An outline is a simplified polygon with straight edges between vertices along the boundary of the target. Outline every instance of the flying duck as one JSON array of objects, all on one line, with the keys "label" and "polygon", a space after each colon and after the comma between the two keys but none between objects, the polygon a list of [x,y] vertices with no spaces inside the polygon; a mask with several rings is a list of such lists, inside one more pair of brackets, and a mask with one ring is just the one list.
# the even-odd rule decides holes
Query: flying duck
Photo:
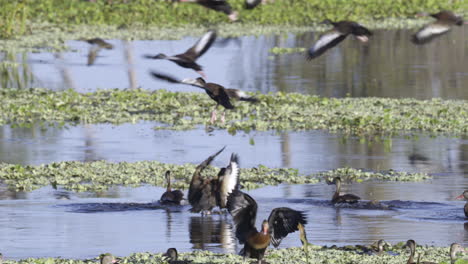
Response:
[{"label": "flying duck", "polygon": [[232,10],[232,8],[226,0],[178,0],[181,2],[191,2],[199,4],[205,7],[216,11],[225,13],[232,22],[237,21],[238,17],[238,13],[237,12]]},{"label": "flying duck", "polygon": [[341,183],[341,178],[339,177],[335,177],[332,182],[327,182],[330,184],[334,184],[336,185],[336,189],[331,201],[333,204],[340,203],[348,203],[350,204],[357,203],[361,198],[353,194],[346,194],[340,195]]},{"label": "flying duck", "polygon": [[183,199],[183,192],[179,190],[171,190],[171,185],[170,172],[168,169],[165,174],[166,179],[167,183],[167,187],[166,192],[163,193],[159,201],[163,204],[167,204],[180,205],[180,204]]},{"label": "flying duck", "polygon": [[468,190],[465,190],[462,194],[456,197],[455,199],[463,199],[467,200],[467,202],[464,207],[464,213],[467,218],[468,216]]},{"label": "flying duck", "polygon": [[[174,83],[185,84],[194,86],[200,88],[204,89],[208,96],[217,103],[213,110],[211,114],[210,122],[213,124],[217,119],[216,115],[216,111],[219,105],[223,106],[226,109],[234,109],[234,107],[230,100],[232,98],[242,101],[248,101],[253,103],[258,102],[257,98],[249,96],[244,92],[240,90],[236,89],[225,88],[219,84],[213,83],[207,83],[204,79],[200,77],[196,79],[186,79],[180,80],[166,74],[159,73],[154,71],[150,73],[155,78],[169,82]],[[221,119],[222,123],[226,122],[225,121],[225,112],[223,111]]]},{"label": "flying duck", "polygon": [[430,16],[436,19],[436,21],[429,24],[425,26],[413,35],[411,41],[416,44],[424,44],[429,42],[435,38],[446,33],[450,31],[451,27],[455,25],[460,26],[464,24],[463,18],[459,16],[456,16],[453,12],[446,10],[433,14],[423,13],[419,13],[418,16]]},{"label": "flying duck", "polygon": [[227,203],[227,208],[233,218],[236,229],[235,234],[240,244],[245,244],[241,254],[245,257],[256,258],[260,264],[267,248],[271,242],[274,247],[278,247],[282,239],[290,233],[300,230],[302,242],[306,241],[304,226],[307,222],[304,212],[298,211],[284,207],[276,208],[272,210],[267,220],[263,220],[260,232],[255,228],[257,209],[257,203],[251,196],[236,189],[228,196]]},{"label": "flying duck", "polygon": [[113,49],[113,45],[107,42],[100,38],[94,38],[90,39],[83,39],[83,40],[91,45],[91,46],[88,53],[88,58],[87,65],[89,66],[93,65],[99,52],[103,49],[109,49],[107,50]]},{"label": "flying duck", "polygon": [[354,35],[356,38],[362,42],[368,42],[368,37],[372,35],[372,32],[358,23],[351,21],[345,21],[333,22],[327,19],[323,23],[329,24],[333,25],[333,29],[321,35],[317,42],[308,50],[308,59],[310,60],[318,57],[324,53],[329,49],[334,47],[346,38],[350,34]]},{"label": "flying duck", "polygon": [[168,56],[162,53],[155,55],[146,55],[143,57],[150,59],[165,59],[173,62],[180,66],[185,68],[189,68],[194,70],[206,79],[206,76],[202,70],[202,66],[196,63],[196,60],[204,54],[212,45],[216,38],[216,31],[211,30],[206,33],[196,42],[194,46],[193,46],[183,53],[172,56]]}]

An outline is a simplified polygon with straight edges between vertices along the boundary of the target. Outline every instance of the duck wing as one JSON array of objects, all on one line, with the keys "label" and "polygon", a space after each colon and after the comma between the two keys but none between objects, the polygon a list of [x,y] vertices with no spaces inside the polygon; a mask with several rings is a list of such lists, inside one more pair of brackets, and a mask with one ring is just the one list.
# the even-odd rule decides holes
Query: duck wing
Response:
[{"label": "duck wing", "polygon": [[288,235],[288,234],[299,230],[297,225],[301,224],[303,225],[307,224],[306,216],[304,212],[295,210],[286,207],[282,207],[273,209],[268,219],[269,227],[271,231],[271,242],[274,247],[278,247],[282,239]]},{"label": "duck wing", "polygon": [[262,2],[262,0],[245,0],[245,5],[244,5],[246,9],[252,9],[254,8]]},{"label": "duck wing", "polygon": [[206,33],[196,42],[194,46],[193,46],[184,53],[185,57],[186,57],[194,61],[204,54],[211,46],[214,42],[216,40],[217,34],[215,30],[211,30]]},{"label": "duck wing", "polygon": [[324,53],[329,49],[335,46],[345,39],[347,35],[339,32],[335,30],[332,30],[322,35],[321,35],[317,42],[308,50],[308,59],[310,60],[318,57]]},{"label": "duck wing", "polygon": [[235,189],[227,198],[227,208],[233,218],[234,223],[236,227],[236,237],[239,241],[240,244],[244,244],[246,241],[248,236],[252,231],[256,231],[255,225],[257,210],[257,204],[255,200],[250,196],[246,194],[239,190]]},{"label": "duck wing", "polygon": [[210,156],[196,167],[196,169],[192,177],[191,182],[189,187],[188,196],[189,203],[193,205],[194,204],[199,202],[202,196],[202,190],[205,184],[204,183],[201,178],[201,174],[204,169],[208,166],[209,166],[212,161],[226,148],[224,147],[214,154]]},{"label": "duck wing", "polygon": [[194,79],[190,79],[188,78],[180,80],[175,77],[168,74],[158,72],[154,71],[151,71],[150,73],[154,78],[172,83],[181,84],[185,84],[198,87],[200,88],[204,88],[201,84]]},{"label": "duck wing", "polygon": [[243,101],[248,101],[254,103],[258,102],[259,101],[257,98],[250,96],[246,93],[242,91],[237,89],[227,88],[225,90],[230,98],[234,98]]},{"label": "duck wing", "polygon": [[415,44],[421,45],[424,44],[428,43],[434,39],[450,31],[450,26],[435,22],[433,23],[425,26],[413,35],[411,41]]},{"label": "duck wing", "polygon": [[229,165],[225,168],[223,175],[221,176],[222,180],[220,183],[220,196],[221,202],[220,200],[221,206],[222,208],[226,207],[228,194],[229,195],[234,189],[238,188],[239,180],[240,169],[239,168],[238,155],[234,153],[231,156],[231,157]]}]

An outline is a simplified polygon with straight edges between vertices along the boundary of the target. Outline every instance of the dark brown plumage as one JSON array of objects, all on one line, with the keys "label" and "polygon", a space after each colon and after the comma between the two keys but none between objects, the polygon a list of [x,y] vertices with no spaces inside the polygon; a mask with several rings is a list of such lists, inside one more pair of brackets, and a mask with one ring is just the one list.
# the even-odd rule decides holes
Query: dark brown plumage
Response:
[{"label": "dark brown plumage", "polygon": [[165,175],[167,183],[167,187],[166,192],[161,195],[160,202],[163,204],[167,204],[180,205],[180,204],[183,199],[183,192],[179,190],[171,190],[171,186],[170,171],[168,170]]},{"label": "dark brown plumage", "polygon": [[202,70],[202,66],[196,63],[196,60],[204,54],[211,46],[215,40],[217,35],[215,30],[210,30],[201,37],[193,46],[183,53],[172,56],[168,56],[162,53],[155,55],[145,55],[144,58],[155,59],[165,59],[173,62],[180,66],[185,68],[189,68],[194,70],[201,75],[206,78],[206,76]]},{"label": "dark brown plumage", "polygon": [[350,34],[354,35],[358,39],[363,42],[368,42],[368,37],[372,35],[372,32],[358,23],[351,21],[345,21],[333,22],[329,20],[325,20],[324,23],[327,23],[333,25],[333,29],[321,35],[317,42],[308,51],[308,60],[313,59],[318,57],[324,53],[329,49],[337,45],[342,41]]},{"label": "dark brown plumage", "polygon": [[357,203],[359,199],[361,198],[353,194],[348,194],[340,195],[341,183],[341,178],[339,177],[335,177],[332,183],[336,185],[336,190],[332,198],[332,201],[330,201],[334,204],[339,203],[348,203],[352,204],[353,203]]},{"label": "dark brown plumage", "polygon": [[238,18],[238,14],[237,12],[232,10],[232,8],[226,0],[180,0],[180,2],[192,2],[196,3],[205,7],[216,11],[225,13],[231,21],[236,21]]},{"label": "dark brown plumage", "polygon": [[226,148],[224,147],[214,154],[210,156],[200,164],[196,168],[191,180],[189,188],[188,197],[189,203],[192,205],[191,212],[202,212],[202,214],[209,213],[218,203],[217,199],[218,195],[218,179],[213,179],[209,178],[203,179],[201,174],[206,167],[210,165],[210,163]]},{"label": "dark brown plumage", "polygon": [[451,27],[455,25],[460,26],[464,24],[463,18],[459,16],[456,16],[453,12],[446,10],[434,14],[420,13],[419,16],[424,16],[428,15],[436,19],[436,21],[429,24],[425,26],[413,35],[411,41],[416,44],[425,44],[442,35],[450,31]]},{"label": "dark brown plumage", "polygon": [[[215,83],[207,83],[203,78],[191,79],[187,79],[179,80],[169,75],[156,72],[152,71],[151,75],[155,78],[169,82],[174,83],[186,84],[198,87],[204,89],[210,98],[217,103],[213,110],[211,114],[210,122],[213,123],[216,121],[216,111],[219,105],[223,106],[226,109],[233,109],[234,107],[229,99],[233,98],[241,101],[258,102],[258,99],[247,95],[246,93],[240,90],[236,89],[227,89],[220,85]],[[223,112],[221,120],[224,124],[225,121],[225,113]]]},{"label": "dark brown plumage", "polygon": [[169,248],[165,254],[163,254],[163,256],[169,264],[188,264],[193,262],[189,260],[178,260],[178,253],[176,249],[177,248]]},{"label": "dark brown plumage", "polygon": [[276,247],[280,245],[281,240],[290,233],[301,230],[301,241],[307,243],[304,228],[303,228],[307,221],[304,212],[294,210],[286,207],[276,208],[271,211],[268,220],[263,220],[260,232],[258,232],[255,226],[257,210],[257,202],[250,196],[237,189],[228,196],[227,207],[233,218],[236,228],[235,234],[240,244],[245,244],[242,253],[245,257],[256,258],[260,264],[270,242]]}]

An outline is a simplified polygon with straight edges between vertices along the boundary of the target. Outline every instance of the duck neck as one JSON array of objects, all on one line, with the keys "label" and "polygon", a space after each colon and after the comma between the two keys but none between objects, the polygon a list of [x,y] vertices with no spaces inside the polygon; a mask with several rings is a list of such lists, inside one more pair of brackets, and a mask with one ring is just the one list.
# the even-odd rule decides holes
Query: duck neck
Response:
[{"label": "duck neck", "polygon": [[170,174],[166,173],[167,188],[166,191],[169,192],[171,191],[171,183]]},{"label": "duck neck", "polygon": [[334,198],[339,197],[341,187],[341,183],[340,180],[336,180],[335,182],[336,188],[336,192],[335,190],[334,197],[336,197]]},{"label": "duck neck", "polygon": [[413,264],[414,262],[415,248],[411,246],[410,247],[410,256],[407,262],[407,264]]}]

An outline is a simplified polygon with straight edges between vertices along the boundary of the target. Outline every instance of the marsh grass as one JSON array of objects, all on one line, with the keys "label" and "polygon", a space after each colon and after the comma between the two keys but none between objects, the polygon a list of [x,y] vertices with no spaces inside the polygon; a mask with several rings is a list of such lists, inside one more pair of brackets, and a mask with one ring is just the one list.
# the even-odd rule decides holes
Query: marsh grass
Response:
[{"label": "marsh grass", "polygon": [[[171,27],[187,25],[213,25],[229,21],[224,14],[206,9],[199,5],[187,3],[175,3],[171,1],[137,0],[128,1],[120,0],[98,0],[94,3],[82,0],[25,0],[21,1],[11,0],[0,0],[0,24],[0,37],[5,38],[13,38],[28,32],[26,24],[30,23],[47,22],[60,27],[82,24],[97,25],[116,25],[122,28],[137,24]],[[231,6],[239,11],[242,24],[271,25],[305,25],[323,20],[327,18],[333,20],[348,19],[361,21],[371,19],[376,20],[395,17],[402,18],[413,17],[415,13],[423,11],[434,12],[441,9],[447,9],[461,11],[468,9],[468,1],[464,0],[443,1],[433,0],[349,0],[345,1],[339,0],[278,0],[251,10],[243,10],[243,0],[230,0]]]}]

